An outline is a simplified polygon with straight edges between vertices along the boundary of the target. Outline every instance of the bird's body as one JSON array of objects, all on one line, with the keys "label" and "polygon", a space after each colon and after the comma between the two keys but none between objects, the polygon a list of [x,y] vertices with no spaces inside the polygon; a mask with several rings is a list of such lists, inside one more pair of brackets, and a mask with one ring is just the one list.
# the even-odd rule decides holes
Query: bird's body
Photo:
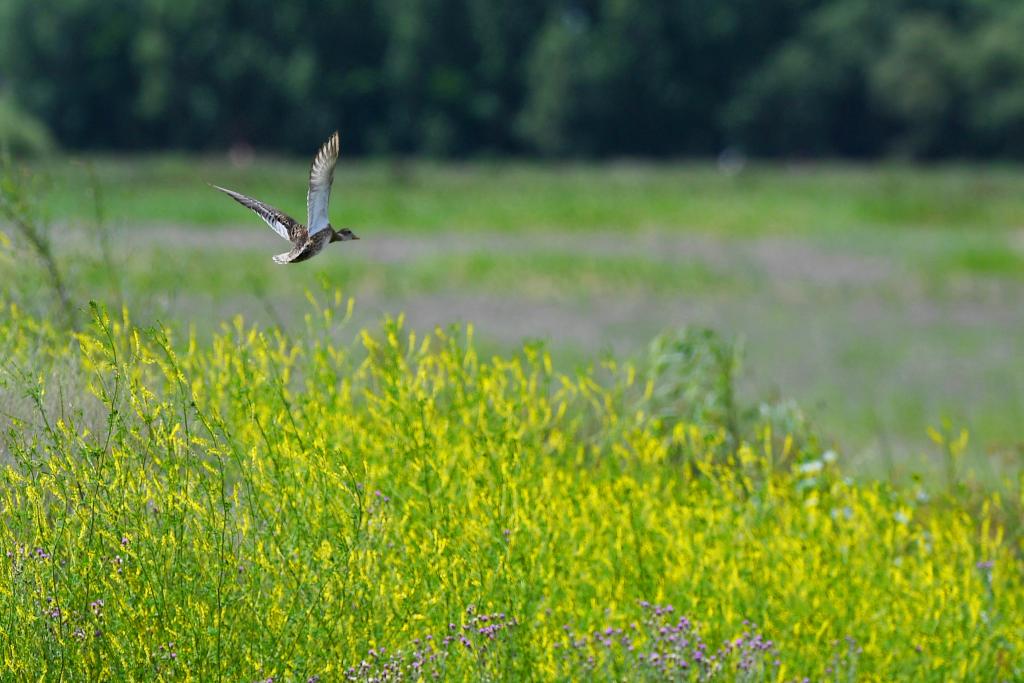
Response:
[{"label": "bird's body", "polygon": [[291,251],[273,256],[273,260],[278,264],[297,263],[311,258],[317,254],[331,241],[335,241],[333,231],[323,230],[309,237],[292,249]]},{"label": "bird's body", "polygon": [[275,232],[292,243],[292,250],[273,256],[273,262],[280,264],[296,263],[307,260],[317,254],[330,242],[360,239],[348,228],[336,229],[331,226],[327,215],[334,170],[339,152],[339,139],[336,131],[320,148],[311,165],[307,198],[308,226],[300,223],[275,207],[243,194],[217,186],[213,187],[227,194],[241,204],[257,213]]}]

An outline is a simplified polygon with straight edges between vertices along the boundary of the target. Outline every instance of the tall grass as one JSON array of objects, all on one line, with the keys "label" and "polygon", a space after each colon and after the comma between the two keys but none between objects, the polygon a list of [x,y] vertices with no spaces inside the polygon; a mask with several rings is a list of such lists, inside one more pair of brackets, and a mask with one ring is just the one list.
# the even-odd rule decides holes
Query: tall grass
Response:
[{"label": "tall grass", "polygon": [[[303,332],[263,331],[234,319],[208,344],[113,318],[95,305],[90,329],[68,334],[11,306],[0,319],[7,392],[19,392],[36,412],[16,418],[4,437],[7,458],[0,473],[0,664],[10,677],[49,680],[357,680],[443,677],[450,680],[725,679],[1009,680],[1024,677],[1024,588],[1019,551],[998,522],[1008,503],[993,497],[972,514],[956,495],[850,482],[813,437],[779,434],[765,417],[739,425],[730,398],[708,399],[712,408],[696,410],[688,403],[706,398],[671,385],[667,362],[653,372],[614,363],[572,377],[556,370],[543,348],[532,345],[509,357],[481,358],[466,327],[417,338],[392,319],[375,331],[349,329],[344,300],[311,306]],[[87,384],[54,409],[47,366],[73,357]],[[720,352],[700,352],[696,336],[658,353],[682,353],[681,369],[700,357],[733,366]]]},{"label": "tall grass", "polygon": [[11,225],[16,233],[26,244],[42,265],[54,299],[62,312],[65,324],[73,328],[76,323],[76,312],[70,300],[66,275],[55,254],[55,241],[33,197],[31,185],[36,179],[24,169],[16,169],[6,154],[0,161],[0,219]]}]

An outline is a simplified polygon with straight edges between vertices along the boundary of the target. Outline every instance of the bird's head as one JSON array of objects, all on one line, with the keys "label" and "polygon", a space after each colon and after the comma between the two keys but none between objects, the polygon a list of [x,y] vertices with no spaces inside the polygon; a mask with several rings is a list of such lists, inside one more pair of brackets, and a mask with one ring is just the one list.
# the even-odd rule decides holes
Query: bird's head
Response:
[{"label": "bird's head", "polygon": [[334,229],[332,226],[332,235],[331,242],[340,241],[358,240],[360,238],[354,234],[349,228]]}]

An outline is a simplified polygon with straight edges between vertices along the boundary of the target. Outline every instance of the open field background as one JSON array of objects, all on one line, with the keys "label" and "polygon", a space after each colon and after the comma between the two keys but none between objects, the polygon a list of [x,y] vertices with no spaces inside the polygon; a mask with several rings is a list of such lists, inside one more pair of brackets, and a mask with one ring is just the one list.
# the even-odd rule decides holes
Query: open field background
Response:
[{"label": "open field background", "polygon": [[1015,170],[755,166],[730,175],[711,166],[354,164],[338,169],[332,215],[362,236],[298,266],[276,267],[268,257],[286,246],[254,216],[204,184],[213,181],[258,196],[302,218],[305,163],[262,160],[239,169],[224,161],[157,157],[39,164],[3,186],[6,211],[44,217],[76,321],[70,330],[21,229],[4,227],[0,467],[0,665],[14,676],[80,680],[380,681],[401,680],[1016,680],[1022,675],[1021,470],[1024,312],[1021,173]]},{"label": "open field background", "polygon": [[[336,224],[350,225],[363,239],[294,268],[278,268],[268,258],[286,246],[252,214],[204,184],[214,182],[263,199],[303,219],[306,163],[261,158],[238,166],[216,158],[162,156],[37,163],[33,169],[43,181],[37,191],[80,306],[89,299],[128,304],[137,320],[193,325],[204,336],[237,312],[261,324],[293,327],[304,315],[304,292],[327,284],[355,297],[357,322],[375,321],[383,313],[404,311],[411,326],[423,330],[457,321],[473,321],[484,349],[507,352],[525,337],[548,340],[556,361],[563,367],[583,366],[607,353],[640,356],[655,335],[683,326],[711,327],[743,342],[745,361],[740,386],[750,398],[794,398],[859,475],[902,477],[941,470],[941,455],[924,434],[945,419],[972,432],[967,462],[972,475],[990,487],[1019,471],[1024,442],[1024,172],[1014,167],[942,167],[925,170],[900,166],[757,165],[729,174],[709,165],[574,165],[341,162],[336,175],[332,212]],[[4,248],[1,261],[24,298],[41,289],[40,271],[15,245]]]},{"label": "open field background", "polygon": [[[0,4],[0,680],[310,683],[405,681],[852,683],[856,681],[1024,681],[1024,44],[1021,0],[716,0],[317,2],[3,0]],[[304,220],[310,154],[335,129],[342,135],[329,217],[361,236],[294,267],[270,260],[291,246],[210,183],[251,195]]]}]

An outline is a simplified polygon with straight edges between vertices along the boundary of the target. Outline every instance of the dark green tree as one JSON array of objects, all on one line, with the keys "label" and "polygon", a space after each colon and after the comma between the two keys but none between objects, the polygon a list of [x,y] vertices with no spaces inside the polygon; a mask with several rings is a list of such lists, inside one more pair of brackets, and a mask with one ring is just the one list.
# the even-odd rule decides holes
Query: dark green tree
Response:
[{"label": "dark green tree", "polygon": [[243,144],[304,154],[336,126],[343,131],[346,153],[454,156],[524,154],[571,157],[712,155],[736,145],[755,155],[872,157],[891,153],[928,158],[975,155],[1024,157],[1024,13],[1017,0],[560,0],[339,0],[328,3],[309,0],[6,0],[0,3],[0,98],[20,122],[42,121],[59,144],[76,149],[198,149]]}]

